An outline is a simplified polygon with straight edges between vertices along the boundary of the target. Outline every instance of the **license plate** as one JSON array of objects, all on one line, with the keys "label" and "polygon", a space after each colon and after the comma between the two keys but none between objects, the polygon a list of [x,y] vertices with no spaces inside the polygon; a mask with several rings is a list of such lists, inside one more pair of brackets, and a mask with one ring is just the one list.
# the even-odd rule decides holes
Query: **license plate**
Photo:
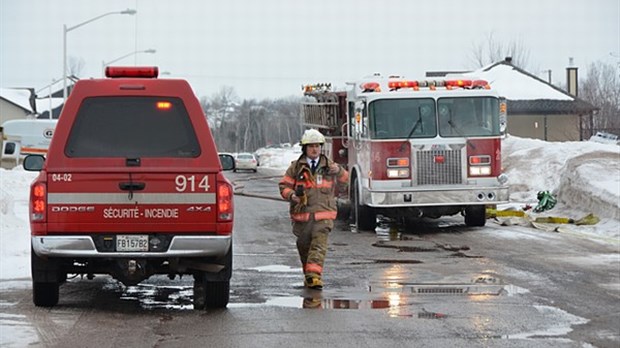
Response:
[{"label": "license plate", "polygon": [[148,235],[118,235],[116,238],[116,251],[122,252],[133,251],[149,251],[148,244]]}]

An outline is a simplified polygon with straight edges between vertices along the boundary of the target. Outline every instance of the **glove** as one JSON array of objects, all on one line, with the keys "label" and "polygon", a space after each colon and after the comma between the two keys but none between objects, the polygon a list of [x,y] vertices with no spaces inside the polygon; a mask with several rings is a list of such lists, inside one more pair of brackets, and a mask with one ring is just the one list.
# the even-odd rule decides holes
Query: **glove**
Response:
[{"label": "glove", "polygon": [[305,193],[304,188],[302,185],[298,185],[296,188],[295,192],[295,196],[299,197],[300,202],[295,205],[294,209],[293,209],[295,213],[300,213],[307,204],[307,197]]},{"label": "glove", "polygon": [[303,209],[307,204],[307,197],[304,193],[304,195],[299,197],[300,201],[300,202],[296,204],[294,208],[294,212],[297,213],[301,212]]},{"label": "glove", "polygon": [[537,195],[537,197],[539,201],[538,205],[534,208],[534,212],[541,212],[547,210],[549,210],[553,208],[557,202],[557,201],[556,197],[552,195],[549,191],[539,191]]}]

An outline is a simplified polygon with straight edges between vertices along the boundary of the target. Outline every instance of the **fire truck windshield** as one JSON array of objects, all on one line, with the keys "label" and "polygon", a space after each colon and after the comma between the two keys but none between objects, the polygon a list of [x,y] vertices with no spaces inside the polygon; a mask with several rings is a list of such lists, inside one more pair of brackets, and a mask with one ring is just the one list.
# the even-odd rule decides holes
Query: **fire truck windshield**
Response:
[{"label": "fire truck windshield", "polygon": [[495,136],[500,135],[499,118],[499,102],[497,98],[489,97],[460,97],[458,98],[439,98],[437,102],[438,117],[439,123],[439,135],[443,137]]},{"label": "fire truck windshield", "polygon": [[382,99],[371,102],[369,106],[370,128],[371,137],[375,139],[423,138],[431,138],[437,136],[436,114],[435,101],[431,98],[419,98],[417,99],[409,98],[407,99]]}]

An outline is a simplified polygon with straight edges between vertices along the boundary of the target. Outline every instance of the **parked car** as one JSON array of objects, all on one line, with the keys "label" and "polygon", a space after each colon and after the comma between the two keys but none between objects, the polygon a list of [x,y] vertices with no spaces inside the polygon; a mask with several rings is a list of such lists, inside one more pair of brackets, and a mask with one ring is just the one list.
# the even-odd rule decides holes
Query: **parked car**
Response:
[{"label": "parked car", "polygon": [[598,132],[590,138],[590,141],[607,144],[617,144],[619,143],[617,135],[605,132]]},{"label": "parked car", "polygon": [[236,158],[234,171],[243,170],[250,170],[254,172],[257,172],[258,163],[256,159],[253,154],[249,153],[239,153]]}]

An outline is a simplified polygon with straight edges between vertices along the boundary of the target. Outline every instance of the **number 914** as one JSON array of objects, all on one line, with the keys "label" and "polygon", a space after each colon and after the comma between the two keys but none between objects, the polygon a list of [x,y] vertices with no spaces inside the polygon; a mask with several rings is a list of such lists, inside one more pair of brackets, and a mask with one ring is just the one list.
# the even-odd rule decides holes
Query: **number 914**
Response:
[{"label": "number 914", "polygon": [[202,191],[207,192],[210,188],[208,177],[207,175],[202,176],[202,178],[199,176],[197,177],[193,175],[187,176],[182,175],[178,175],[175,179],[175,188],[177,192],[191,192]]}]

